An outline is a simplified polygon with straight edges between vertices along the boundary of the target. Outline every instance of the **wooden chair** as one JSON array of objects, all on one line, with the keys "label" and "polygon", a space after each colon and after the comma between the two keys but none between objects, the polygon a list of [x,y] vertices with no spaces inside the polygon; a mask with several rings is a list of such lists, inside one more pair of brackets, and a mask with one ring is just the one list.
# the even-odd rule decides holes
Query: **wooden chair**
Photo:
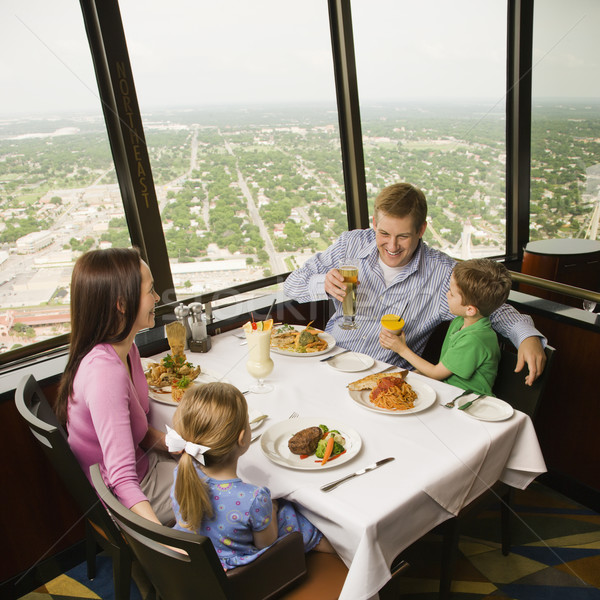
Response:
[{"label": "wooden chair", "polygon": [[226,572],[222,567],[210,539],[200,535],[168,528],[145,519],[126,508],[115,498],[102,479],[98,465],[90,468],[93,485],[122,531],[156,591],[158,598],[165,600],[187,600],[194,598],[212,600],[263,600],[277,597],[289,600],[301,600],[318,597],[332,600],[338,597],[347,572],[338,557],[321,553],[309,553],[308,557],[311,573],[307,574],[302,536],[297,532],[285,536],[252,563]]},{"label": "wooden chair", "polygon": [[113,558],[113,574],[116,600],[129,600],[131,580],[132,554],[125,540],[100,501],[95,491],[81,468],[68,443],[66,432],[57,420],[56,416],[34,377],[30,375],[23,378],[18,385],[15,395],[16,408],[26,422],[35,438],[80,508],[86,520],[86,553],[88,578],[93,579],[96,574],[97,543]]},{"label": "wooden chair", "polygon": [[[462,524],[490,504],[500,500],[502,553],[506,556],[510,551],[510,520],[512,513],[511,505],[514,488],[501,482],[498,482],[462,509],[459,514],[441,524],[437,529],[443,535],[441,569],[439,589],[439,599],[446,600],[450,597],[453,574],[457,556],[459,535]],[[509,403],[516,409],[528,415],[533,420],[537,412],[541,398],[549,377],[555,349],[549,346],[545,348],[546,360],[545,369],[531,387],[524,384],[525,371],[514,373],[517,362],[517,354],[508,341],[501,343],[501,356],[496,381],[493,389],[495,396]]]}]

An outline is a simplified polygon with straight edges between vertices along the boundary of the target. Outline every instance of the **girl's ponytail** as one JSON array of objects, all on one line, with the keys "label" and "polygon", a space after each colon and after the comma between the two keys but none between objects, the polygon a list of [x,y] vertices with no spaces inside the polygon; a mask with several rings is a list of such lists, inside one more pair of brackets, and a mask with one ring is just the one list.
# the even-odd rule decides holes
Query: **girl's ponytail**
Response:
[{"label": "girl's ponytail", "polygon": [[207,484],[199,477],[194,465],[194,459],[189,455],[184,452],[181,457],[179,462],[177,476],[175,483],[175,497],[179,503],[181,516],[184,522],[179,524],[193,531],[198,530],[203,519],[213,517],[212,503],[209,496]]}]

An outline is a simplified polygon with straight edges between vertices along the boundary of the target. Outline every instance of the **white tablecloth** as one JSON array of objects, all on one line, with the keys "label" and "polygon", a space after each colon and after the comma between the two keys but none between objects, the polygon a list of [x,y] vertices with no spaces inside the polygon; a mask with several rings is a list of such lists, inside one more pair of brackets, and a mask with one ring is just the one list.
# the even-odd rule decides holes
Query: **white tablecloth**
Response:
[{"label": "white tablecloth", "polygon": [[[530,418],[517,411],[508,420],[497,422],[479,421],[460,411],[439,406],[463,390],[411,373],[436,391],[436,403],[428,409],[411,415],[385,415],[366,410],[351,399],[346,388],[348,383],[387,366],[377,362],[371,369],[358,373],[341,372],[318,360],[324,356],[287,356],[271,353],[276,367],[266,381],[274,385],[274,392],[246,395],[250,411],[270,415],[257,431],[265,431],[273,424],[286,419],[295,411],[302,417],[315,417],[315,424],[340,422],[359,431],[363,443],[360,453],[349,462],[324,471],[301,471],[274,464],[262,452],[257,441],[239,461],[239,474],[244,480],[269,487],[274,497],[284,497],[299,504],[303,512],[326,536],[349,568],[349,573],[340,598],[344,600],[365,600],[374,596],[390,577],[389,567],[393,559],[405,548],[437,525],[450,517],[499,479],[522,490],[546,468]],[[187,353],[190,361],[246,391],[254,381],[245,370],[247,348],[232,332],[213,337],[211,351],[205,354]],[[361,477],[354,478],[327,494],[318,490],[321,485],[389,456],[394,456],[395,460]],[[175,407],[152,401],[149,421],[160,430],[171,421]]]}]

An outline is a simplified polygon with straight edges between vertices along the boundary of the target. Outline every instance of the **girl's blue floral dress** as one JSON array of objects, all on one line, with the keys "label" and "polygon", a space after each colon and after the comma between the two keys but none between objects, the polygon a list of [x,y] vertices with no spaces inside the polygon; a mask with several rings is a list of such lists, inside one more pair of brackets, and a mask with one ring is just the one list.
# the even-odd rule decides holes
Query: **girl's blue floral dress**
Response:
[{"label": "girl's blue floral dress", "polygon": [[[257,548],[254,544],[252,532],[264,530],[270,524],[272,512],[272,503],[269,488],[255,486],[244,482],[239,478],[227,480],[215,480],[208,477],[195,465],[198,476],[208,484],[212,501],[214,517],[203,521],[197,533],[210,538],[225,570],[250,563],[266,550]],[[303,537],[306,553],[314,548],[322,538],[322,533],[297,511],[291,502],[278,499],[278,538],[294,531],[299,531]],[[183,531],[189,531],[182,520],[178,503],[175,498],[173,485],[171,495],[176,521],[174,528]],[[175,479],[178,471],[176,467],[174,474]]]}]

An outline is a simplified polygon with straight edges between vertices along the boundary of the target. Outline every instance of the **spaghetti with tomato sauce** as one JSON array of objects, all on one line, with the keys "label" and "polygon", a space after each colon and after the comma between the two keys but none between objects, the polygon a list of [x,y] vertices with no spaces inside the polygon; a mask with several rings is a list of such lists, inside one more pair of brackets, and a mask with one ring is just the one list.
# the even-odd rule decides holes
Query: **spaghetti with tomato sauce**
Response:
[{"label": "spaghetti with tomato sauce", "polygon": [[375,406],[389,410],[396,411],[406,410],[414,408],[414,402],[417,397],[417,395],[412,388],[404,379],[397,377],[383,377],[375,388],[369,393],[369,399]]}]

